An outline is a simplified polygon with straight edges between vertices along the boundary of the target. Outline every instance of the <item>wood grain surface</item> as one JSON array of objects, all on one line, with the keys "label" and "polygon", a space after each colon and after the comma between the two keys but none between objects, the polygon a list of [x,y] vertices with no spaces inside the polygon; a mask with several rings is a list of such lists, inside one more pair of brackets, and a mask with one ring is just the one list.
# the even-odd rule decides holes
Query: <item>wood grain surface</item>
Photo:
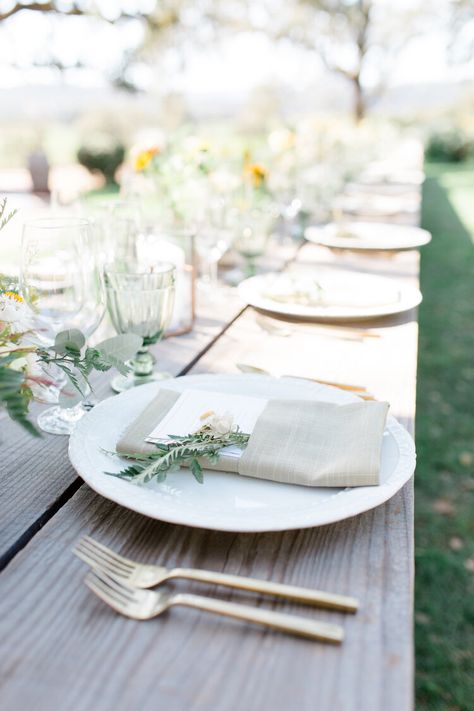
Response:
[{"label": "wood grain surface", "polygon": [[[399,711],[410,708],[411,698],[411,487],[371,512],[333,526],[276,534],[233,534],[190,529],[152,521],[102,499],[84,486],[12,561],[0,579],[0,613],[2,617],[0,697],[3,711],[15,711],[31,707],[38,711],[56,708],[83,710],[194,709],[232,711],[284,710]],[[137,559],[169,565],[192,566],[263,578],[354,595],[362,602],[357,616],[346,616],[272,601],[182,581],[166,589],[193,590],[233,600],[256,600],[258,604],[344,625],[346,639],[340,648],[300,640],[178,607],[164,617],[146,623],[120,618],[82,585],[86,567],[69,552],[74,542],[85,532]]]},{"label": "wood grain surface", "polygon": [[[70,711],[198,710],[209,711],[407,711],[412,707],[412,662],[413,491],[411,482],[388,503],[362,515],[331,526],[289,532],[262,534],[234,534],[191,529],[150,520],[101,498],[84,485],[63,502],[0,575],[0,705],[3,711],[66,709]],[[356,616],[347,616],[183,581],[167,585],[167,589],[200,591],[226,599],[241,600],[344,625],[346,639],[340,648],[293,638],[180,607],[153,621],[137,622],[121,618],[92,595],[82,583],[86,569],[69,551],[76,540],[86,533],[136,559],[173,566],[193,566],[329,590],[358,597],[362,607]],[[415,406],[417,325],[415,312],[368,326],[377,338],[358,337],[360,324],[341,336],[335,329],[308,324],[284,324],[291,336],[270,334],[255,311],[247,308],[198,359],[186,353],[192,372],[236,372],[236,362],[247,362],[267,370],[365,385],[378,397],[390,400],[392,412],[412,431]],[[24,510],[32,506],[31,520],[74,478],[64,455],[65,445],[46,440],[40,445],[24,438],[21,450],[11,447],[12,433],[8,429],[10,487],[18,487],[2,510],[8,514],[10,505],[23,519],[16,524],[12,514],[8,527],[15,537],[30,519]],[[347,269],[370,270],[416,283],[419,257],[413,252],[389,259],[349,256],[341,260]],[[330,251],[308,244],[297,258],[309,265],[336,259]],[[169,357],[178,373],[187,358],[171,351]],[[38,461],[42,471],[50,470],[49,482],[35,474]],[[14,467],[21,472],[22,482],[15,482]],[[186,350],[179,339],[175,348]],[[69,477],[61,489],[61,476]]]}]

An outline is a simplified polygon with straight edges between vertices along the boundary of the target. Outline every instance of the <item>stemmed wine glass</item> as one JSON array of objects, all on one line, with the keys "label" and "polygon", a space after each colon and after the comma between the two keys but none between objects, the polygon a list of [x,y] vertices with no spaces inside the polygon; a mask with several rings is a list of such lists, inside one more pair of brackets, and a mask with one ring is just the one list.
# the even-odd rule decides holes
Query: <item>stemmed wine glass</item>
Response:
[{"label": "stemmed wine glass", "polygon": [[173,264],[166,262],[157,262],[149,266],[139,261],[133,262],[128,260],[115,262],[105,265],[104,272],[108,309],[113,324],[118,334],[132,333],[143,337],[143,345],[130,364],[134,370],[125,376],[120,375],[113,379],[111,384],[114,390],[118,392],[149,382],[170,376],[154,371],[154,360],[147,346],[157,343],[162,337],[171,320],[174,304],[176,269]]},{"label": "stemmed wine glass", "polygon": [[[25,298],[35,313],[40,343],[46,346],[51,346],[58,331],[75,328],[81,330],[87,338],[98,328],[105,312],[105,297],[102,280],[91,244],[90,223],[87,219],[72,217],[34,219],[23,226],[21,282]],[[75,424],[86,411],[80,402],[72,408],[62,408],[57,405],[42,412],[37,419],[40,429],[53,434],[71,434]]]},{"label": "stemmed wine glass", "polygon": [[193,201],[188,206],[188,213],[193,216],[189,221],[195,236],[195,243],[199,264],[199,279],[198,284],[201,289],[213,293],[218,285],[218,263],[229,247],[232,240],[232,223],[234,212],[228,199],[223,196],[206,194],[202,196],[201,202]]},{"label": "stemmed wine glass", "polygon": [[138,204],[132,201],[113,201],[111,202],[101,202],[89,207],[86,214],[91,223],[94,247],[99,258],[104,262],[108,262],[118,257],[124,259],[137,257],[135,252],[137,238],[141,230],[142,220],[141,212]]},{"label": "stemmed wine glass", "polygon": [[214,291],[218,283],[218,263],[230,245],[231,239],[231,235],[230,230],[223,227],[219,227],[211,224],[199,227],[196,232],[196,247],[200,265],[200,286]]},{"label": "stemmed wine glass", "polygon": [[256,259],[264,254],[269,236],[275,221],[276,213],[274,206],[264,206],[254,207],[248,210],[242,211],[236,224],[233,246],[237,251],[245,260],[244,277],[254,276],[257,270],[256,265]]}]

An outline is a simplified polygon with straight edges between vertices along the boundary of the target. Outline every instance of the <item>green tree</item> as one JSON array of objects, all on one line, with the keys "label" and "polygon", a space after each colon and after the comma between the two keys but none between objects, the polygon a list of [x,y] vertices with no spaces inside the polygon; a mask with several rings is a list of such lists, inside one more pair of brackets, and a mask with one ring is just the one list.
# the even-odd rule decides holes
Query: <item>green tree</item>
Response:
[{"label": "green tree", "polygon": [[386,3],[379,0],[295,0],[297,10],[292,17],[289,9],[279,31],[279,37],[285,37],[317,53],[328,70],[346,79],[352,87],[353,103],[352,112],[356,123],[364,117],[372,100],[385,89],[395,60],[407,43],[416,36],[433,29],[433,23],[442,22],[443,12],[448,6],[447,0],[432,0],[428,2],[416,0],[408,4]]},{"label": "green tree", "polygon": [[[62,17],[66,20],[75,17],[89,17],[104,23],[121,27],[127,23],[142,22],[144,29],[144,44],[149,43],[151,37],[154,42],[169,29],[179,24],[181,7],[187,0],[157,0],[152,4],[144,4],[138,0],[131,2],[127,0],[117,0],[113,3],[96,0],[57,0],[33,2],[19,1],[12,3],[8,0],[0,0],[0,25],[7,25],[15,16],[28,13],[39,13],[46,15]],[[127,77],[128,70],[135,60],[137,53],[126,51],[118,67],[111,67],[109,78],[112,84],[124,89],[132,91],[136,88]],[[80,61],[66,67],[59,58],[54,56],[48,48],[49,54],[46,60],[42,58],[41,62],[34,63],[38,65],[54,66],[62,71],[73,67],[80,68],[86,65]]]}]

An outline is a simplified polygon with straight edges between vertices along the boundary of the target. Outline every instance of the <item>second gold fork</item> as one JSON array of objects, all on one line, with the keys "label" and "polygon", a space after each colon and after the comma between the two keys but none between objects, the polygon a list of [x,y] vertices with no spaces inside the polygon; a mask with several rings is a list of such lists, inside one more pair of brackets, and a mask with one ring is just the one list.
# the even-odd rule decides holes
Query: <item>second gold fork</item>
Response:
[{"label": "second gold fork", "polygon": [[125,616],[139,620],[151,619],[160,615],[173,606],[181,605],[261,625],[280,631],[315,640],[338,644],[343,641],[344,632],[341,626],[288,614],[197,595],[185,594],[166,595],[160,592],[138,589],[124,583],[116,578],[96,569],[86,576],[85,583],[94,593],[116,611]]}]

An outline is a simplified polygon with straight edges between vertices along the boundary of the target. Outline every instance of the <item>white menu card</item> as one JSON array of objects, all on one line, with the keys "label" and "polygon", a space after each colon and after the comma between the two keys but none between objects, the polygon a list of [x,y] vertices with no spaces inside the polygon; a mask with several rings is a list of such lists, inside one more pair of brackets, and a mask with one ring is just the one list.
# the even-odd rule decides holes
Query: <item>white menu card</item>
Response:
[{"label": "white menu card", "polygon": [[[264,398],[200,390],[185,390],[170,410],[152,431],[146,439],[147,442],[168,442],[170,435],[177,436],[185,436],[199,429],[203,424],[202,415],[211,411],[218,416],[231,414],[235,423],[243,433],[251,434],[258,418],[264,409],[268,401]],[[241,450],[236,447],[228,447],[223,450],[227,456],[240,456]]]}]

